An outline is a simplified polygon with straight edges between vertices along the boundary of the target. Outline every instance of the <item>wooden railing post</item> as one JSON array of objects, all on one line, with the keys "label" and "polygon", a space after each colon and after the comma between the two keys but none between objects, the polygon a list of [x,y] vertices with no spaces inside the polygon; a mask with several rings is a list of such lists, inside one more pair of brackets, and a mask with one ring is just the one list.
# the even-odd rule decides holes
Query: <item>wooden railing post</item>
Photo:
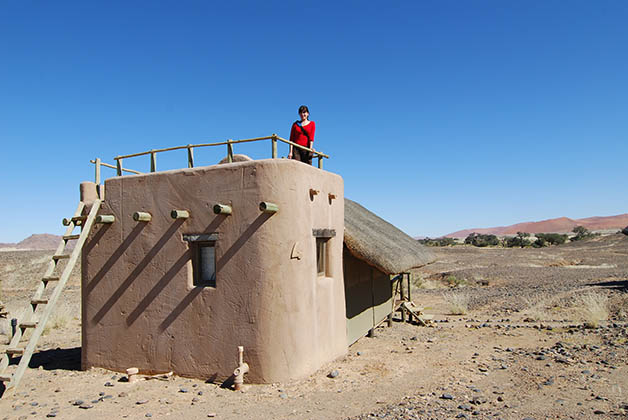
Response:
[{"label": "wooden railing post", "polygon": [[188,156],[188,168],[192,168],[194,167],[194,163],[193,148],[189,144],[187,148]]},{"label": "wooden railing post", "polygon": [[101,179],[101,160],[100,158],[96,158],[95,161],[95,183],[98,187],[100,185]]},{"label": "wooden railing post", "polygon": [[231,163],[233,162],[233,147],[231,143],[232,141],[233,140],[229,139],[227,141],[227,148],[228,156],[227,154],[228,162]]},{"label": "wooden railing post", "polygon": [[122,160],[121,158],[117,158],[116,161],[117,162],[116,165],[117,176],[122,176]]},{"label": "wooden railing post", "polygon": [[277,136],[276,134],[272,134],[272,140],[271,138],[272,146],[272,158],[275,159],[277,158]]},{"label": "wooden railing post", "polygon": [[150,154],[150,167],[151,167],[150,171],[152,172],[156,172],[156,153],[153,151],[151,151]]},{"label": "wooden railing post", "polygon": [[319,155],[318,156],[318,167],[319,169],[323,169],[323,156]]}]

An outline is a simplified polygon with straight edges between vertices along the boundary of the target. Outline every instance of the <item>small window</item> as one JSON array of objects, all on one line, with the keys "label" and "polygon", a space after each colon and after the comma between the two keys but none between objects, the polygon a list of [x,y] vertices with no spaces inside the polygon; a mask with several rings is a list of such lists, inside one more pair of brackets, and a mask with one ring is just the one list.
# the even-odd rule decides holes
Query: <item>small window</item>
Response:
[{"label": "small window", "polygon": [[329,249],[329,240],[334,237],[335,237],[336,233],[334,229],[313,229],[312,233],[316,240],[316,251],[317,273],[318,276],[323,276],[330,277]]},{"label": "small window", "polygon": [[216,287],[216,248],[217,234],[201,234],[197,235],[184,235],[183,239],[188,242],[192,255],[193,285],[199,287]]},{"label": "small window", "polygon": [[316,238],[316,250],[317,272],[317,276],[326,276],[328,271],[328,238]]},{"label": "small window", "polygon": [[194,248],[196,248],[197,269],[195,270],[194,282],[194,286],[216,287],[216,265],[215,242],[198,242],[194,244]]}]

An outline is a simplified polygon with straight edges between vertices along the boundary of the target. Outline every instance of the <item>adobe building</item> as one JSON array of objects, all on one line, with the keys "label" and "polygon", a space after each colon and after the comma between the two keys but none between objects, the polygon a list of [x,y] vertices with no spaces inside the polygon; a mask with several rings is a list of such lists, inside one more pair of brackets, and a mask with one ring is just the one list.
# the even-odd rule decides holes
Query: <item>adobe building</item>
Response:
[{"label": "adobe building", "polygon": [[[244,160],[240,162],[111,178],[105,181],[106,194],[98,215],[114,218],[116,222],[94,226],[82,251],[82,368],[99,367],[120,371],[136,366],[143,373],[173,372],[178,375],[220,381],[230,377],[238,363],[238,346],[244,346],[244,358],[250,367],[246,382],[267,383],[306,377],[326,363],[346,354],[348,346],[376,326],[394,310],[390,275],[432,262],[433,256],[410,237],[345,197],[342,177],[291,159]],[[83,201],[97,188],[92,184],[83,186]]]}]

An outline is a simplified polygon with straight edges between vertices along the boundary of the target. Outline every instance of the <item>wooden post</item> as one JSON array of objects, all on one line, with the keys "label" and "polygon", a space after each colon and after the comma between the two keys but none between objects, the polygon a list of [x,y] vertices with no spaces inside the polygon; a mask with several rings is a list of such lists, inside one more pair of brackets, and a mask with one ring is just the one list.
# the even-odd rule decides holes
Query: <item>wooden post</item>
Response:
[{"label": "wooden post", "polygon": [[392,312],[388,314],[387,319],[387,325],[388,327],[392,327],[393,319],[393,314]]},{"label": "wooden post", "polygon": [[228,215],[232,214],[232,210],[231,206],[223,204],[216,204],[213,206],[213,210],[215,214],[221,214]]},{"label": "wooden post", "polygon": [[412,301],[411,294],[411,277],[410,273],[406,273],[407,277],[408,296],[408,301]]},{"label": "wooden post", "polygon": [[97,186],[97,188],[100,184],[101,180],[101,160],[100,158],[96,158],[95,161],[95,183]]},{"label": "wooden post", "polygon": [[276,134],[272,134],[272,141],[271,139],[272,145],[272,157],[273,159],[277,158],[277,136]]},{"label": "wooden post", "polygon": [[189,212],[186,210],[172,210],[170,216],[174,219],[185,219],[189,218]]},{"label": "wooden post", "polygon": [[152,218],[151,214],[146,212],[136,212],[133,214],[133,218],[135,221],[148,222],[152,219]]},{"label": "wooden post", "polygon": [[116,164],[117,176],[122,176],[122,159],[116,159]]},{"label": "wooden post", "polygon": [[192,168],[194,167],[194,163],[193,148],[189,144],[187,148],[188,156],[188,168]]},{"label": "wooden post", "polygon": [[265,213],[275,213],[278,211],[278,207],[276,204],[269,202],[260,202],[259,207],[260,211],[264,212]]},{"label": "wooden post", "polygon": [[318,158],[318,167],[319,169],[323,169],[323,156],[319,155]]},{"label": "wooden post", "polygon": [[151,151],[150,156],[150,171],[152,172],[156,172],[156,153],[153,151]]},{"label": "wooden post", "polygon": [[233,150],[232,141],[233,140],[229,139],[227,141],[228,156],[227,154],[228,162],[228,163],[232,163],[233,161]]}]

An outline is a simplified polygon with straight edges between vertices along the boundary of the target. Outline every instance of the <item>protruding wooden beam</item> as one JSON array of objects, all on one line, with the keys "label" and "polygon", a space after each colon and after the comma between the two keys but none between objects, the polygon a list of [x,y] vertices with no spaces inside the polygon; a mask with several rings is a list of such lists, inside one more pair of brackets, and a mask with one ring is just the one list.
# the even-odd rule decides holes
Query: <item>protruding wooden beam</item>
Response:
[{"label": "protruding wooden beam", "polygon": [[133,219],[136,221],[146,222],[150,222],[152,218],[151,214],[147,212],[135,212],[133,215]]},{"label": "protruding wooden beam", "polygon": [[213,206],[213,210],[215,214],[221,214],[228,215],[232,214],[232,210],[231,206],[218,203],[220,204],[216,204]]},{"label": "protruding wooden beam", "polygon": [[260,202],[259,207],[260,211],[261,211],[265,213],[271,213],[269,214],[276,213],[278,210],[278,205],[275,204],[270,202]]},{"label": "protruding wooden beam", "polygon": [[37,322],[33,321],[28,321],[30,322],[23,321],[25,322],[21,322],[19,325],[20,328],[34,328],[37,326]]},{"label": "protruding wooden beam", "polygon": [[150,171],[152,172],[156,172],[156,153],[153,151],[151,151],[150,154]]},{"label": "protruding wooden beam", "polygon": [[188,211],[186,210],[172,210],[170,214],[173,219],[185,219],[189,218],[190,215]]},{"label": "protruding wooden beam", "polygon": [[34,298],[30,300],[32,305],[47,304],[48,303],[48,299],[44,298],[41,298],[37,299]]},{"label": "protruding wooden beam", "polygon": [[21,355],[24,353],[24,349],[22,348],[6,348],[5,352],[9,355]]},{"label": "protruding wooden beam", "polygon": [[115,221],[115,216],[113,215],[98,215],[95,220],[95,223],[108,224],[114,223]]}]

